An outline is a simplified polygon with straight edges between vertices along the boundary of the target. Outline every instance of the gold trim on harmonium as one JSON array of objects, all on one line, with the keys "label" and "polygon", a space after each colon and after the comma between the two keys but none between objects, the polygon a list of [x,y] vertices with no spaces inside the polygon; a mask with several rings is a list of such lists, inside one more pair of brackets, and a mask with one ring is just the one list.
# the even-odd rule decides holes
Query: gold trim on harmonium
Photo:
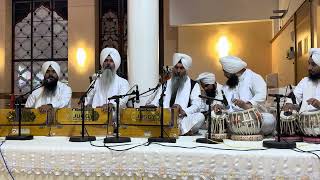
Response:
[{"label": "gold trim on harmonium", "polygon": [[[146,108],[125,108],[121,110],[120,117],[120,124],[123,125],[129,125],[156,126],[160,126],[160,108],[148,107]],[[174,127],[177,123],[178,114],[177,109],[173,108],[164,108],[163,111],[164,119],[163,117],[164,122],[164,126]]]},{"label": "gold trim on harmonium", "polygon": [[[49,123],[50,123],[50,118],[47,117],[47,113],[40,113],[39,110],[35,109],[22,108],[21,110],[22,114],[21,121],[22,125],[45,125]],[[0,125],[18,125],[19,121],[17,115],[18,117],[18,112],[13,109],[0,109],[0,117],[1,117],[0,121]]]},{"label": "gold trim on harmonium", "polygon": [[[112,121],[112,112],[108,113],[103,111],[102,108],[94,108],[96,109],[90,108],[86,108],[85,111],[85,124],[88,125],[105,125]],[[82,109],[68,108],[64,108],[62,109],[58,109],[56,112],[56,120],[57,124],[62,124],[60,125],[66,124],[79,125],[82,123],[81,110]],[[109,113],[109,117],[108,119],[108,115]]]}]

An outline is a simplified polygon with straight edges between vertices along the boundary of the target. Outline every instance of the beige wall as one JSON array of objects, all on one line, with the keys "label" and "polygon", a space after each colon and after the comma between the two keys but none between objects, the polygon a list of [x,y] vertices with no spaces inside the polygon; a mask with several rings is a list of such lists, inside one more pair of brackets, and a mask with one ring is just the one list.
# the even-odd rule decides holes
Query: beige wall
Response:
[{"label": "beige wall", "polygon": [[274,20],[273,19],[275,28],[274,26],[275,32],[274,30],[274,34],[275,36],[280,29],[280,28],[284,26],[287,22],[294,14],[297,10],[302,4],[305,0],[278,0],[278,5],[279,9],[284,10],[288,10],[286,14],[282,19],[278,20]]},{"label": "beige wall", "polygon": [[9,0],[0,0],[0,83],[1,81],[0,89],[0,93],[10,93],[11,91],[11,51],[12,47],[11,42],[11,34],[12,36],[11,29],[11,1]]},{"label": "beige wall", "polygon": [[[96,11],[95,13],[96,5],[96,0],[69,0],[68,3],[68,52],[69,84],[74,92],[81,92],[85,91],[89,84],[89,80],[88,77],[92,75],[95,71],[95,49],[99,47],[96,46]],[[86,54],[85,61],[82,63],[77,61],[77,52],[78,48],[83,48]]]},{"label": "beige wall", "polygon": [[235,21],[248,21],[265,20],[270,18],[268,17],[272,14],[272,10],[278,8],[278,0],[170,0],[170,24],[176,26],[189,24],[210,23],[232,22]]},{"label": "beige wall", "polygon": [[270,40],[272,36],[272,21],[266,21],[264,22],[244,23],[220,25],[197,26],[179,27],[178,30],[178,50],[192,56],[193,60],[193,67],[189,73],[194,79],[200,73],[206,71],[214,72],[219,82],[224,82],[225,80],[219,61],[218,54],[216,48],[216,43],[221,36],[226,36],[229,40],[231,42],[230,55],[239,56],[247,62],[249,68],[265,77],[265,75],[271,73],[271,47]]},{"label": "beige wall", "polygon": [[272,43],[272,72],[274,73],[278,73],[278,85],[279,87],[284,86],[290,84],[295,84],[295,70],[294,59],[290,60],[287,59],[287,52],[290,48],[295,46],[294,41],[294,25],[293,20]]}]

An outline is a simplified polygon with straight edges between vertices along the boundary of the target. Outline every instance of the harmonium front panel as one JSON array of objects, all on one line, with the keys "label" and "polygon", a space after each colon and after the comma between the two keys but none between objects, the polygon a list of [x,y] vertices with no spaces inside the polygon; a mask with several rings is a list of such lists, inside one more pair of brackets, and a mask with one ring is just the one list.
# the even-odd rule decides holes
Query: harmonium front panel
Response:
[{"label": "harmonium front panel", "polygon": [[[81,110],[79,109],[67,108],[63,108],[57,110],[55,114],[55,119],[54,124],[51,129],[51,135],[62,136],[76,136],[81,135],[81,129],[82,131],[81,123],[82,125]],[[85,134],[87,133],[94,136],[104,136],[112,134],[113,130],[112,123],[112,112],[108,113],[103,111],[102,108],[85,108]]]},{"label": "harmonium front panel", "polygon": [[[160,108],[147,107],[145,108],[125,108],[121,110],[120,119],[120,129],[119,127],[120,136],[133,137],[156,137],[160,136],[160,112],[161,112]],[[164,126],[165,136],[174,137],[179,137],[179,130],[177,121],[178,119],[178,112],[176,108],[163,108],[163,122]]]},{"label": "harmonium front panel", "polygon": [[[21,126],[22,124],[21,133],[24,135],[33,134],[31,135],[40,136],[46,136],[50,133],[50,129],[49,125],[52,124],[53,118],[53,114],[51,113],[41,113],[36,109],[22,108],[21,111],[22,116],[21,117]],[[18,113],[19,112],[14,109],[0,109],[0,136],[15,135],[19,134],[18,133],[18,126],[19,122],[18,117]]]}]

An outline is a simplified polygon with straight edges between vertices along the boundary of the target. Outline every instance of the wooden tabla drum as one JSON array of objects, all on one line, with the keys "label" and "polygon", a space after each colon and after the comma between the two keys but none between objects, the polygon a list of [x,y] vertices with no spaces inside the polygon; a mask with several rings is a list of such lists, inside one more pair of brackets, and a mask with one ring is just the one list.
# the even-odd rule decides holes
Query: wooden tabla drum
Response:
[{"label": "wooden tabla drum", "polygon": [[303,141],[313,143],[320,143],[320,111],[308,111],[310,112],[305,112],[300,115],[299,118],[298,124],[300,129],[302,132],[306,137],[303,137]]},{"label": "wooden tabla drum", "polygon": [[231,137],[232,140],[247,141],[259,141],[263,139],[263,137],[260,133],[261,129],[262,122],[261,124],[262,116],[259,111],[255,108],[250,108],[250,109],[242,111],[234,112],[229,113],[228,118],[227,124],[232,134]]}]

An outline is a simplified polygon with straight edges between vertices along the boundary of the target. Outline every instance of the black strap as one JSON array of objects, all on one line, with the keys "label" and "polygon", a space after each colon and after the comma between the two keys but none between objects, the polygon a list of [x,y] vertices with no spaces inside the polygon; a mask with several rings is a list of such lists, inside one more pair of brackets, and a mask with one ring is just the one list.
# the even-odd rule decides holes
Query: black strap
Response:
[{"label": "black strap", "polygon": [[[191,105],[190,98],[192,91],[194,87],[197,82],[198,81],[195,81],[191,79],[190,78],[191,87],[189,96],[188,107],[192,106]],[[176,96],[177,92],[175,92],[175,93],[171,95],[170,102],[170,106],[171,108],[174,103],[176,98]]]},{"label": "black strap", "polygon": [[192,106],[191,105],[191,102],[190,98],[192,91],[194,87],[197,82],[198,81],[195,81],[191,79],[190,78],[191,83],[191,86],[189,98],[188,107]]}]

